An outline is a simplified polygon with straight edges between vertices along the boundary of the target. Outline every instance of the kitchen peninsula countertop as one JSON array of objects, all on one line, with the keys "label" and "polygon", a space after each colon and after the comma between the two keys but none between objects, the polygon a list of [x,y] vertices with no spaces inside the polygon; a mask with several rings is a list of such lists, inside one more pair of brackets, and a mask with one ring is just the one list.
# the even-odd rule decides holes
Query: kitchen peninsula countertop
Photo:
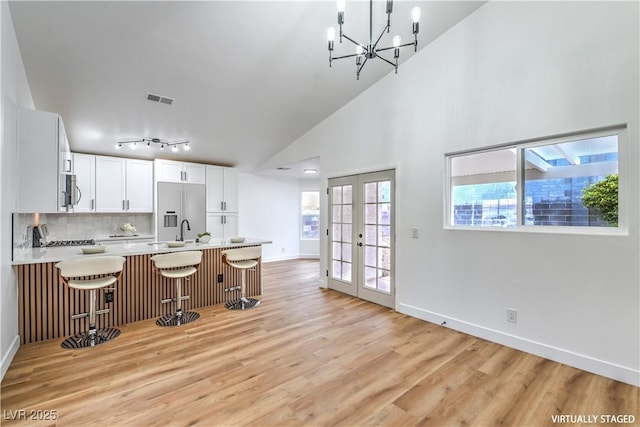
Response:
[{"label": "kitchen peninsula countertop", "polygon": [[273,243],[268,240],[253,238],[247,238],[243,243],[232,243],[227,239],[212,239],[207,243],[197,243],[191,242],[182,247],[168,247],[165,242],[143,243],[130,243],[104,245],[106,249],[104,252],[96,254],[83,254],[80,246],[53,247],[26,249],[15,251],[12,265],[37,264],[41,263],[54,262],[76,258],[81,258],[112,255],[119,256],[127,256],[185,251],[190,250],[200,250],[222,248],[229,248],[260,245]]}]

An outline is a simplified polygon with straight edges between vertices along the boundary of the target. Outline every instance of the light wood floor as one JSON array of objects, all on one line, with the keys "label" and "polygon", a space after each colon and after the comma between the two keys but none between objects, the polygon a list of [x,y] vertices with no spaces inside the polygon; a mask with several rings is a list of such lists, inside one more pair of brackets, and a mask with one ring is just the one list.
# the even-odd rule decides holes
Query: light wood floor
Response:
[{"label": "light wood floor", "polygon": [[[188,425],[219,426],[241,425],[258,426],[338,425],[529,426],[553,425],[553,414],[631,414],[640,423],[637,388],[437,326],[333,291],[318,289],[318,263],[314,261],[287,261],[263,265],[264,294],[260,307],[244,312],[229,311],[220,305],[199,309],[202,316],[197,322],[177,328],[158,328],[153,320],[122,326],[122,334],[116,340],[92,349],[67,351],[60,348],[60,340],[21,346],[3,381],[1,393],[2,424],[81,426],[184,426]],[[23,408],[27,418],[44,414],[30,411],[56,411],[57,421],[12,421]]]}]

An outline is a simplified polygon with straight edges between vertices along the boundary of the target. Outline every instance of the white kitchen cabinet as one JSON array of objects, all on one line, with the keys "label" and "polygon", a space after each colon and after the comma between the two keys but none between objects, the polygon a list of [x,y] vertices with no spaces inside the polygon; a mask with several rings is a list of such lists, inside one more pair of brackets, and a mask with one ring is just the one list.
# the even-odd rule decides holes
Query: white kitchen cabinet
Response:
[{"label": "white kitchen cabinet", "polygon": [[95,197],[95,157],[97,156],[85,154],[75,153],[73,155],[73,161],[74,173],[76,176],[76,184],[80,192],[80,199],[78,203],[74,208],[74,212],[93,212],[96,210]]},{"label": "white kitchen cabinet", "polygon": [[238,212],[239,208],[238,203],[238,170],[225,167],[206,165],[207,212],[226,212],[231,213]]},{"label": "white kitchen cabinet", "polygon": [[207,229],[211,234],[212,238],[222,238],[227,239],[238,236],[238,214],[229,214],[213,213],[207,212],[206,225]]},{"label": "white kitchen cabinet", "polygon": [[205,184],[205,165],[201,164],[184,162],[173,161],[169,160],[158,159],[154,161],[155,171],[155,182],[177,182],[182,183]]},{"label": "white kitchen cabinet", "polygon": [[100,156],[96,156],[96,170],[95,174],[96,180],[96,212],[122,212],[126,211],[125,183],[126,174],[125,163],[125,159],[112,157]]},{"label": "white kitchen cabinet", "polygon": [[67,210],[63,207],[64,173],[72,174],[73,169],[68,142],[61,117],[56,113],[18,108],[17,116],[17,142],[18,164],[16,168],[18,191],[18,211],[26,213],[35,212],[56,212]]},{"label": "white kitchen cabinet", "polygon": [[126,159],[126,183],[125,187],[126,209],[127,212],[153,212],[154,208],[153,203],[153,162],[149,161],[133,159]]},{"label": "white kitchen cabinet", "polygon": [[153,212],[153,162],[143,160],[119,158],[103,156],[95,156],[95,212]]}]

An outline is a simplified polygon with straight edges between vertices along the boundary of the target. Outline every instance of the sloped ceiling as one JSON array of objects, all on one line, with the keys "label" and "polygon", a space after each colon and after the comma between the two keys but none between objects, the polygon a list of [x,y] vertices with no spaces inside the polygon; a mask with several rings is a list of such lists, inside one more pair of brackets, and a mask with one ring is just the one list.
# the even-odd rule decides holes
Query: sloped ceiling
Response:
[{"label": "sloped ceiling", "polygon": [[[326,36],[327,26],[336,26],[336,3],[329,1],[220,1],[62,2],[10,1],[10,9],[36,109],[61,113],[73,151],[143,158],[168,158],[234,166],[246,171],[253,170],[359,94],[394,69],[380,60],[369,61],[357,82],[353,58],[337,61],[329,69]],[[475,1],[396,1],[394,5],[391,34],[383,36],[382,45],[390,45],[393,34],[400,34],[405,42],[412,40],[409,9],[418,4],[422,10],[418,48],[423,47],[483,4]],[[191,141],[192,151],[175,153],[154,150],[118,151],[114,147],[116,140],[143,137]],[[345,32],[363,43],[368,43],[369,2],[347,2]],[[386,21],[385,2],[374,2],[374,39]],[[171,106],[147,101],[148,92],[176,99]],[[335,55],[353,53],[353,45],[336,43]],[[400,63],[414,55],[412,48],[402,50]],[[402,66],[396,78],[402,78]]]}]

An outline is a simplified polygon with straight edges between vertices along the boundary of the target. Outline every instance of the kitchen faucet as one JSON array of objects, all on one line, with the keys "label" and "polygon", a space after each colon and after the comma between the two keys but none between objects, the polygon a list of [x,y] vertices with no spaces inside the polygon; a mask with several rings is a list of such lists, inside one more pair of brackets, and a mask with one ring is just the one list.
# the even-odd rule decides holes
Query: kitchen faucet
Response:
[{"label": "kitchen faucet", "polygon": [[183,219],[185,220],[182,220],[180,227],[181,232],[180,237],[178,240],[180,241],[184,241],[184,225],[186,222],[187,228],[188,232],[189,231],[191,230],[189,222],[187,219]]}]

